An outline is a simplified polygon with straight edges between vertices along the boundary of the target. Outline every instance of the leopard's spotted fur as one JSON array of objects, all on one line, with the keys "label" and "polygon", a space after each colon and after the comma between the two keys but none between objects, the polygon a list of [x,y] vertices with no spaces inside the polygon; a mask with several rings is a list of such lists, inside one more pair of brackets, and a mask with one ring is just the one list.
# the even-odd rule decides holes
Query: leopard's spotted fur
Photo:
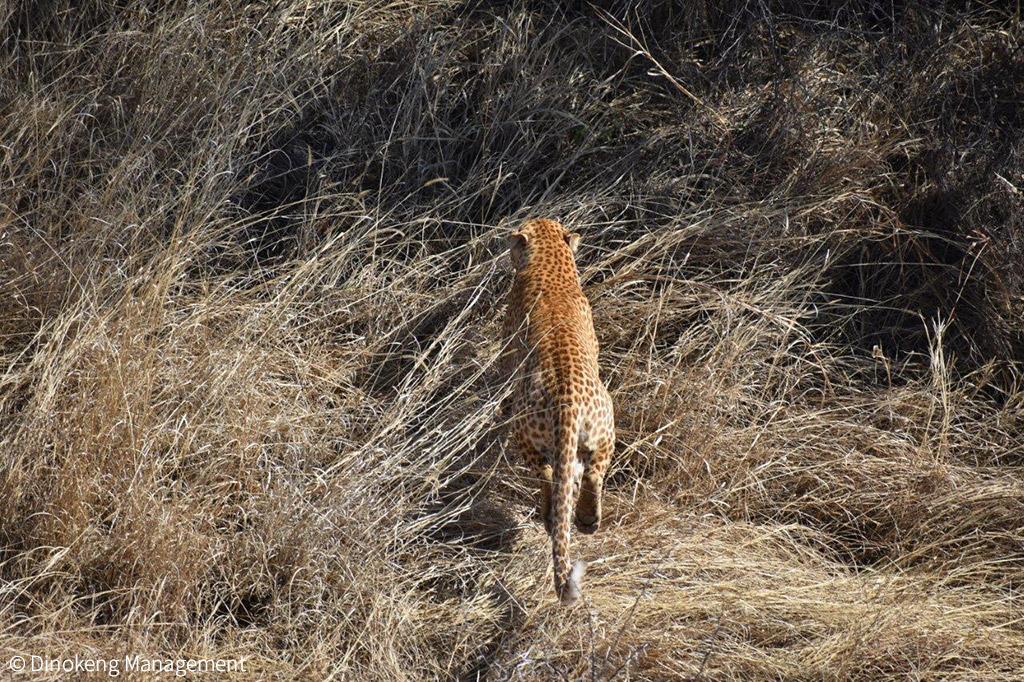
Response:
[{"label": "leopard's spotted fur", "polygon": [[536,219],[525,222],[510,238],[510,257],[517,273],[509,295],[504,327],[508,367],[515,372],[515,385],[511,399],[512,428],[509,441],[520,451],[540,485],[542,518],[552,540],[555,590],[562,603],[569,604],[577,600],[585,564],[579,561],[574,569],[568,555],[574,498],[580,493],[575,509],[576,526],[583,533],[595,533],[600,523],[603,479],[614,447],[614,421],[612,401],[598,374],[598,348],[590,305],[582,290],[573,254],[580,239],[554,220]]}]

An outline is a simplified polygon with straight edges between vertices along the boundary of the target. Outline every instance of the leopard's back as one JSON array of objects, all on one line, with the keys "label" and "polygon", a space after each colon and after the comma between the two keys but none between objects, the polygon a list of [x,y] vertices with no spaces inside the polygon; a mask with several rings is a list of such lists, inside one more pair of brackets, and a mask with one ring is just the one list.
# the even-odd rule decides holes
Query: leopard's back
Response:
[{"label": "leopard's back", "polygon": [[[507,345],[507,369],[515,375],[512,399],[512,439],[523,452],[528,464],[542,483],[542,514],[553,541],[556,590],[564,601],[572,601],[578,593],[579,566],[573,575],[568,553],[571,506],[582,478],[583,486],[576,519],[584,532],[594,532],[599,524],[601,485],[614,442],[614,416],[610,397],[599,376],[598,344],[590,305],[582,290],[573,254],[578,238],[554,220],[539,219],[526,222],[510,239],[511,257],[518,273],[508,296],[504,332]],[[550,498],[553,492],[555,510],[551,513]]]}]

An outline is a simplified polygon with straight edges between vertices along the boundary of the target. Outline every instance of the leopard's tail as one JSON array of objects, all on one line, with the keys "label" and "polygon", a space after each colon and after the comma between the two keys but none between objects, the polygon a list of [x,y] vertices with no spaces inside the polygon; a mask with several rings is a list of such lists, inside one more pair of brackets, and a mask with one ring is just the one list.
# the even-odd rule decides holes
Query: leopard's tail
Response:
[{"label": "leopard's tail", "polygon": [[555,433],[555,445],[556,463],[553,479],[553,520],[551,537],[552,541],[555,590],[562,604],[567,606],[579,599],[581,582],[587,565],[581,560],[572,565],[569,552],[577,466],[577,449],[580,427],[580,409],[564,398],[559,405]]}]

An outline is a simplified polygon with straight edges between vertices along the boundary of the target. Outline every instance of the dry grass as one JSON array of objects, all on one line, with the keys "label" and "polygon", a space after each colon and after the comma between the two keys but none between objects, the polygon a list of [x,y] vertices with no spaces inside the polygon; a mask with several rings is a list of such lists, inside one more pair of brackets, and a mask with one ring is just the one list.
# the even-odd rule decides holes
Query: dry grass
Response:
[{"label": "dry grass", "polygon": [[[66,2],[0,3],[0,654],[29,656],[247,657],[253,679],[1010,679],[1024,670],[1024,434],[1019,359],[1024,348],[1024,61],[1020,18],[991,9],[847,2],[624,2],[548,4]],[[590,561],[583,607],[565,612],[551,595],[549,551],[529,484],[502,450],[497,322],[509,276],[503,239],[513,224],[535,214],[559,218],[585,236],[580,258],[617,410],[619,437],[602,533],[576,539],[576,553]]]}]

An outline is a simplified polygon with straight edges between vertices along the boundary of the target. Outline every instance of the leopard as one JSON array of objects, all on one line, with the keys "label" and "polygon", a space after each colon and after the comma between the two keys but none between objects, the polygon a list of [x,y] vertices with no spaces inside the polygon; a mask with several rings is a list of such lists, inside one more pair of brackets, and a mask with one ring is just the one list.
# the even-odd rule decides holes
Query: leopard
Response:
[{"label": "leopard", "polygon": [[579,599],[587,562],[580,560],[573,564],[570,558],[570,537],[574,514],[576,529],[585,534],[595,533],[601,524],[603,481],[612,457],[615,441],[614,410],[610,394],[600,377],[598,359],[599,348],[591,305],[583,291],[575,257],[581,238],[554,219],[536,218],[524,222],[508,237],[508,250],[515,277],[508,293],[502,331],[504,342],[504,370],[512,383],[507,405],[510,426],[508,441],[512,450],[517,450],[539,486],[541,519],[551,540],[555,592],[561,604],[568,607]]}]

